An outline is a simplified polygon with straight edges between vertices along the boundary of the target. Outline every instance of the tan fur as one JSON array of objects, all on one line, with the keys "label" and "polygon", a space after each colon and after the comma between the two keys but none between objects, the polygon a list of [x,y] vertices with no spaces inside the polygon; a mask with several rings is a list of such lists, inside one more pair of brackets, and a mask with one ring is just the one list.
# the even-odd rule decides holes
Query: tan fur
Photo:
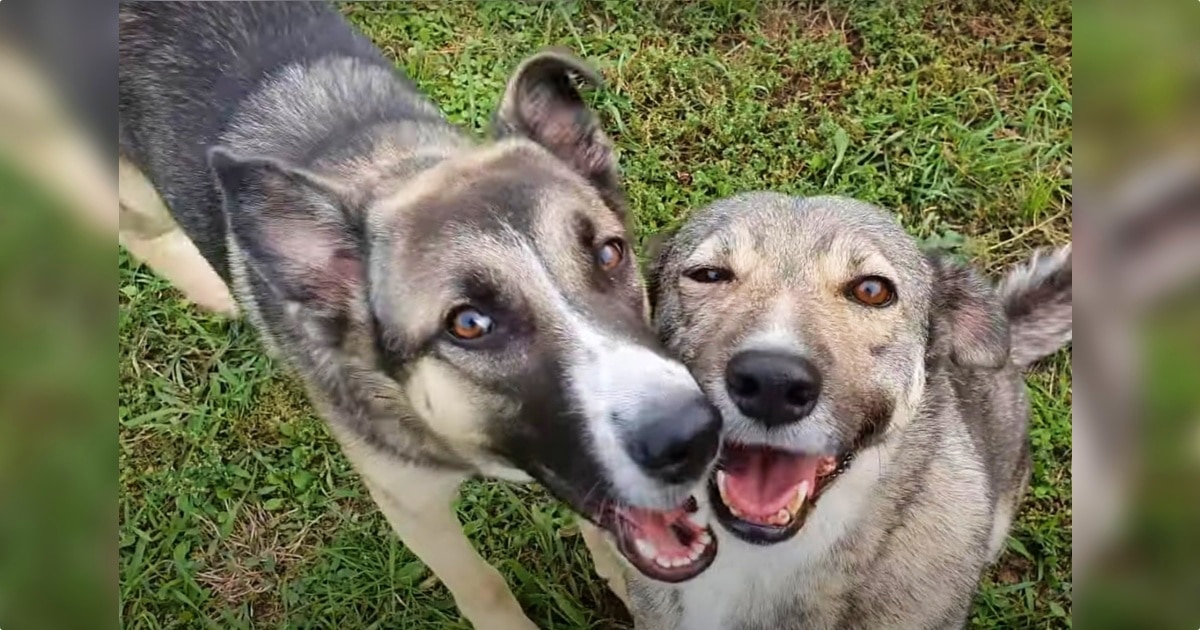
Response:
[{"label": "tan fur", "polygon": [[591,556],[595,570],[598,576],[606,582],[610,589],[622,602],[628,609],[630,605],[625,573],[626,566],[615,550],[603,530],[588,522],[580,520],[579,525],[582,536]]},{"label": "tan fur", "polygon": [[344,453],[362,477],[372,497],[406,546],[421,559],[449,590],[462,614],[479,630],[536,630],[537,626],[528,620],[500,574],[476,552],[464,534],[451,506],[465,475],[406,465],[366,444],[360,437],[331,425]]},{"label": "tan fur", "polygon": [[[995,366],[994,357],[1008,358],[1008,330],[995,291],[964,266],[925,251],[885,212],[859,201],[833,197],[798,198],[769,193],[747,193],[698,209],[675,234],[652,268],[659,334],[685,361],[724,416],[725,443],[760,444],[801,453],[854,453],[846,468],[822,490],[801,528],[788,538],[771,542],[730,524],[725,512],[715,510],[721,551],[706,573],[678,585],[662,585],[628,574],[626,584],[638,627],[685,630],[774,630],[778,628],[951,628],[964,626],[981,571],[1000,554],[1028,479],[1028,405],[1020,373],[1010,360]],[[821,400],[799,420],[764,426],[729,389],[725,373],[731,357],[750,350],[801,355],[816,365],[821,375]],[[897,288],[895,300],[879,308],[858,303],[848,289],[862,276],[882,276]],[[701,266],[725,271],[720,280],[692,276]],[[710,492],[699,503],[701,514],[718,506]]]},{"label": "tan fur", "polygon": [[[493,141],[482,147],[443,118],[433,104],[378,56],[359,51],[361,42],[324,51],[300,46],[267,76],[239,59],[255,59],[273,32],[358,38],[337,12],[326,7],[245,9],[219,3],[122,7],[120,91],[122,107],[122,152],[160,177],[188,182],[173,210],[205,246],[224,237],[229,271],[239,302],[271,353],[301,377],[312,399],[400,539],[448,586],[465,618],[478,629],[533,629],[499,574],[472,549],[449,507],[459,483],[471,475],[541,483],[589,518],[606,519],[609,501],[674,507],[703,475],[717,446],[716,418],[684,366],[663,356],[648,329],[645,294],[636,267],[598,268],[592,238],[622,237],[625,206],[610,142],[570,82],[579,76],[599,80],[585,63],[565,53],[537,54],[518,69],[493,123]],[[217,285],[204,282],[195,248],[184,248],[158,197],[145,193],[145,179],[130,169],[128,237],[135,248],[156,237],[175,238],[165,253],[141,246],[142,254],[193,297],[212,303]],[[660,464],[637,461],[623,438],[649,441],[644,426],[662,427],[681,417],[703,422],[689,438],[705,444],[689,451],[687,484],[660,479]],[[454,340],[446,316],[467,305],[495,320],[495,337]],[[255,86],[247,94],[211,94],[179,78],[197,66]],[[206,150],[207,170],[195,159],[176,161],[180,144]],[[210,95],[225,119],[210,121]]]},{"label": "tan fur", "polygon": [[405,383],[405,398],[413,402],[413,408],[431,428],[469,459],[478,460],[486,449],[488,441],[482,421],[494,409],[503,408],[505,400],[480,400],[489,397],[487,393],[471,386],[470,382],[459,378],[454,369],[433,358],[427,358],[417,362]]},{"label": "tan fur", "polygon": [[[842,381],[849,387],[877,360],[871,353],[871,345],[887,343],[896,327],[904,325],[908,317],[905,308],[866,311],[845,297],[846,284],[861,276],[876,275],[895,276],[895,272],[882,256],[872,252],[860,261],[855,258],[872,249],[848,235],[836,235],[825,250],[809,250],[802,256],[791,257],[798,275],[812,280],[800,286],[782,281],[773,260],[765,260],[758,248],[754,247],[755,237],[748,225],[734,225],[731,236],[715,237],[699,246],[691,258],[697,261],[722,260],[738,277],[731,285],[698,283],[682,279],[679,288],[681,299],[690,317],[689,330],[702,331],[696,339],[715,337],[728,340],[741,334],[744,321],[727,316],[734,311],[762,313],[766,334],[793,337],[809,351],[820,347],[838,358],[824,376],[829,382]],[[700,380],[720,379],[731,343],[698,344]],[[685,349],[685,359],[692,360],[690,353]],[[780,251],[779,258],[788,256]]]},{"label": "tan fur", "polygon": [[63,109],[52,89],[25,55],[0,43],[0,107],[0,155],[59,199],[82,220],[105,235],[111,235],[117,228],[118,216],[111,174],[94,146],[86,138],[79,126]]},{"label": "tan fur", "polygon": [[229,288],[172,218],[156,191],[142,173],[126,160],[120,159],[118,172],[119,176],[120,219],[119,240],[134,256],[170,282],[190,300],[204,309],[231,316],[237,315],[238,309]]}]

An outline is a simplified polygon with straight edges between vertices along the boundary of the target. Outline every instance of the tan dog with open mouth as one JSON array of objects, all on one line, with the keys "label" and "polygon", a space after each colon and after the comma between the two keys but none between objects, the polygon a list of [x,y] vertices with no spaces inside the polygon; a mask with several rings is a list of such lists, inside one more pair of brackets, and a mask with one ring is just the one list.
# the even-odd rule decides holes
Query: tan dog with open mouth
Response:
[{"label": "tan dog with open mouth", "polygon": [[723,416],[725,443],[700,511],[716,515],[721,551],[710,570],[685,583],[670,585],[630,576],[627,597],[639,628],[681,628],[685,630],[955,628],[964,625],[981,573],[999,554],[1029,478],[1028,406],[1022,369],[1065,345],[1071,338],[1071,250],[1039,256],[1008,274],[997,290],[965,266],[945,256],[923,252],[892,216],[864,202],[838,197],[801,198],[755,192],[719,201],[693,214],[667,244],[649,276],[656,323],[667,347],[684,361]]}]

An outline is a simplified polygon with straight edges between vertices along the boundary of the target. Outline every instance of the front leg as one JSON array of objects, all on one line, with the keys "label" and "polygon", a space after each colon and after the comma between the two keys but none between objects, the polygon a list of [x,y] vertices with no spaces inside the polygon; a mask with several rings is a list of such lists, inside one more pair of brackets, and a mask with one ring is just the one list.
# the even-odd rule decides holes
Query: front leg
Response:
[{"label": "front leg", "polygon": [[479,555],[466,537],[452,509],[452,502],[466,475],[408,465],[388,457],[360,441],[343,440],[343,449],[361,475],[371,495],[404,544],[445,584],[462,614],[477,630],[537,630],[537,626],[528,619],[500,574]]},{"label": "front leg", "polygon": [[603,530],[589,522],[580,519],[579,525],[585,544],[590,552],[597,575],[606,581],[610,589],[622,602],[631,611],[622,560],[618,557],[617,552],[609,542],[604,534]]}]

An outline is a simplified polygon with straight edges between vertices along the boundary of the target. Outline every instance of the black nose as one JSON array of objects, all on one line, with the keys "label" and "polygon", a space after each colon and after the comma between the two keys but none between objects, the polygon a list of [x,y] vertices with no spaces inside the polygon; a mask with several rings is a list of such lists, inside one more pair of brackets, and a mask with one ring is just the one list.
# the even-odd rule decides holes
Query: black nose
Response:
[{"label": "black nose", "polygon": [[726,367],[726,388],[739,410],[747,416],[757,420],[770,428],[797,421],[807,416],[815,406],[820,394],[821,378],[819,371],[811,361],[799,355],[779,351],[747,350],[738,353],[731,358]]},{"label": "black nose", "polygon": [[721,427],[721,416],[703,396],[698,394],[681,399],[657,402],[641,418],[640,426],[631,437],[627,446],[631,457],[648,475],[665,482],[675,484],[694,482],[706,473],[717,452]]}]

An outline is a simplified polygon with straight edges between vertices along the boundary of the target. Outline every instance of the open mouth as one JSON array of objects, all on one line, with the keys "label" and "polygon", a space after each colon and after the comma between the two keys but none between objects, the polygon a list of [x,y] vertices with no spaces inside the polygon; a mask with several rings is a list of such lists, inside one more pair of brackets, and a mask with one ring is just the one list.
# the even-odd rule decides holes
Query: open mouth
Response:
[{"label": "open mouth", "polygon": [[651,510],[626,506],[611,506],[601,511],[600,524],[615,536],[619,550],[631,564],[647,577],[664,582],[675,583],[692,579],[710,566],[716,557],[717,543],[710,527],[692,520],[698,509],[694,496],[689,498],[682,507],[666,511]]},{"label": "open mouth", "polygon": [[755,544],[773,544],[789,539],[799,531],[824,491],[851,463],[852,453],[837,455],[803,455],[765,446],[737,444],[726,442],[716,471],[709,483],[709,490],[716,515],[724,527],[738,537]]}]

